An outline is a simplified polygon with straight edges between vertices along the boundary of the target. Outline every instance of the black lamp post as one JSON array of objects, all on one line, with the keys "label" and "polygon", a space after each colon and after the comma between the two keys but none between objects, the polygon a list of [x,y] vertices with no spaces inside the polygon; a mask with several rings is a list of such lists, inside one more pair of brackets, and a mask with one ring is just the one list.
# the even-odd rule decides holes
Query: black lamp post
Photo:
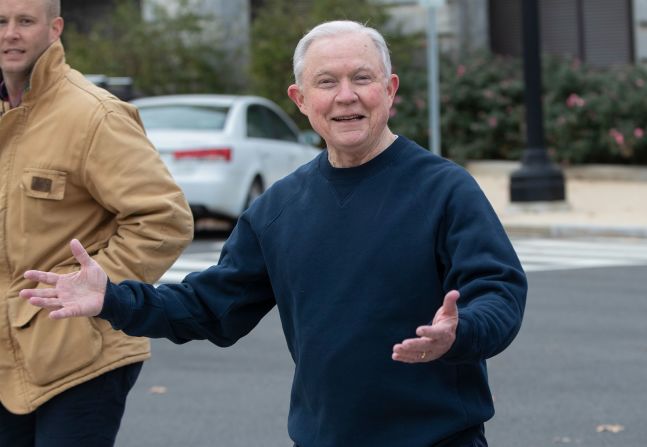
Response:
[{"label": "black lamp post", "polygon": [[510,202],[565,201],[564,177],[560,168],[553,164],[548,157],[544,142],[543,115],[541,96],[541,67],[538,10],[537,0],[522,0],[523,34],[523,50],[526,118],[527,132],[527,148],[523,151],[520,168],[512,173],[510,179]]}]

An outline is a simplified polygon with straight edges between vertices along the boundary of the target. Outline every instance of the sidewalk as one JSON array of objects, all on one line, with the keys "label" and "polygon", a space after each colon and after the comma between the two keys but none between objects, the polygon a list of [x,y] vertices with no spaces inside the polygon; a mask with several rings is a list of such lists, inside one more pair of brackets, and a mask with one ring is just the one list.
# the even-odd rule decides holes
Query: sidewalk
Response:
[{"label": "sidewalk", "polygon": [[518,162],[479,161],[468,163],[467,168],[481,186],[508,232],[512,236],[526,236],[575,237],[579,236],[647,238],[647,168],[625,167],[597,165],[564,169],[566,180],[566,202],[559,205],[545,202],[526,204],[511,204],[509,200],[509,175],[520,166]]}]

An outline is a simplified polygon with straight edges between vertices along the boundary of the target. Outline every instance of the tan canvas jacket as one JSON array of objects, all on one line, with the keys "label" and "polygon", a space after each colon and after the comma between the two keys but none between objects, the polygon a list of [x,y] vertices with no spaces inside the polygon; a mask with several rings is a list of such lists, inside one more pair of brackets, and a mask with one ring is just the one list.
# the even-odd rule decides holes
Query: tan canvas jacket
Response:
[{"label": "tan canvas jacket", "polygon": [[79,269],[67,245],[72,238],[78,238],[114,282],[131,278],[154,283],[167,270],[190,240],[193,233],[192,217],[185,199],[145,135],[136,109],[95,86],[66,64],[62,45],[58,40],[39,58],[32,72],[30,84],[19,107],[3,112],[0,118],[0,401],[11,412],[22,414],[30,412],[58,393],[112,369],[149,358],[148,339],[129,337],[113,329],[104,320],[83,318],[55,321],[48,319],[47,312],[34,307],[18,296],[19,290],[37,286],[21,277],[27,269],[68,272]]}]

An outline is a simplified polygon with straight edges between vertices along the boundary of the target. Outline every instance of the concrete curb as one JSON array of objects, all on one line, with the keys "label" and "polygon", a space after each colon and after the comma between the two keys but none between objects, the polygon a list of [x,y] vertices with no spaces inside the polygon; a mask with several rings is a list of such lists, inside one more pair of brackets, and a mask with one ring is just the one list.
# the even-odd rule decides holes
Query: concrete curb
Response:
[{"label": "concrete curb", "polygon": [[[587,165],[566,167],[562,168],[564,174],[567,179],[572,179],[596,181],[611,181],[615,180],[635,182],[647,182],[647,167],[641,166],[599,165],[591,164],[593,165]],[[496,176],[508,176],[522,165],[518,161],[483,160],[467,161],[465,168],[473,175]]]},{"label": "concrete curb", "polygon": [[508,235],[512,237],[552,237],[556,238],[561,237],[610,237],[633,238],[647,239],[647,227],[639,226],[611,226],[572,224],[506,224],[504,221],[503,225]]}]

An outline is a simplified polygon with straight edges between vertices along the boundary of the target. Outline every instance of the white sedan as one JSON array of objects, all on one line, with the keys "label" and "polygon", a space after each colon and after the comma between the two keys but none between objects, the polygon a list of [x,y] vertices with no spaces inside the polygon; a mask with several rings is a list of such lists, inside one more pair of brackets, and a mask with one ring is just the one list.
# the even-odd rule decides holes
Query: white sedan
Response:
[{"label": "white sedan", "polygon": [[316,156],[320,151],[310,143],[317,144],[318,136],[312,132],[300,133],[293,121],[273,102],[262,97],[204,94],[176,95],[141,98],[131,101],[139,109],[148,137],[157,149],[175,180],[183,191],[196,219],[203,217],[213,217],[234,220],[248,207],[251,202],[273,183]]}]

